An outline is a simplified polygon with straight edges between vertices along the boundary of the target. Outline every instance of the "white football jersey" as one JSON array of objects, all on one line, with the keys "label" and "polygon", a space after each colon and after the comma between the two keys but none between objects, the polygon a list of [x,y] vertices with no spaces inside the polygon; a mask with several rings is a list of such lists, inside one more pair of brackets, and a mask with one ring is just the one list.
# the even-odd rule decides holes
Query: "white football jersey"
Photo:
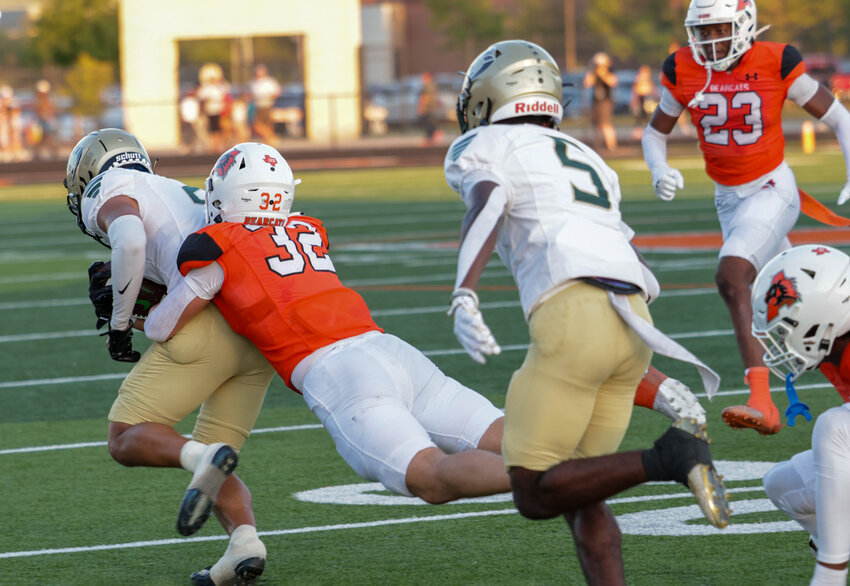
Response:
[{"label": "white football jersey", "polygon": [[515,277],[526,318],[546,294],[569,280],[584,277],[603,277],[632,283],[647,291],[637,255],[629,244],[634,232],[622,222],[619,206],[621,196],[617,174],[588,146],[559,131],[532,124],[513,125],[495,124],[476,128],[457,138],[449,148],[444,165],[447,182],[460,195],[467,207],[472,186],[481,181],[494,181],[506,190],[508,203],[500,222],[496,251]]},{"label": "white football jersey", "polygon": [[177,254],[185,238],[205,225],[204,198],[203,191],[162,176],[133,170],[117,168],[106,171],[91,181],[86,188],[81,199],[82,218],[87,228],[101,237],[109,245],[108,235],[98,226],[97,217],[100,208],[110,198],[123,195],[131,197],[137,202],[146,234],[146,255],[144,277],[166,285],[171,290],[182,279],[177,266]]}]

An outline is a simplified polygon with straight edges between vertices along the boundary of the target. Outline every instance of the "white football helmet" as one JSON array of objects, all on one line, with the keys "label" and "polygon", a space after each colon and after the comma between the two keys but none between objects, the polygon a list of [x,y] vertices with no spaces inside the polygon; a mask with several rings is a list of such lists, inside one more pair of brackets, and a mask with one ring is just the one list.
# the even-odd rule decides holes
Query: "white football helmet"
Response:
[{"label": "white football helmet", "polygon": [[837,249],[821,245],[803,245],[786,250],[768,262],[758,274],[752,286],[751,301],[753,312],[752,332],[766,350],[764,357],[765,364],[782,379],[790,372],[796,376],[819,365],[831,350],[835,338],[850,331],[850,257]]},{"label": "white football helmet", "polygon": [[78,225],[84,233],[103,243],[99,237],[86,229],[81,216],[80,200],[87,186],[95,177],[112,168],[129,168],[149,173],[153,172],[149,157],[143,145],[135,136],[121,129],[107,128],[92,132],[80,140],[70,154],[67,165],[66,174],[63,184],[67,191],[67,208],[76,216]]},{"label": "white football helmet", "polygon": [[[754,0],[691,0],[685,20],[685,26],[693,56],[696,62],[715,71],[725,71],[751,48],[759,31],[757,31],[757,12]],[[731,23],[731,37],[702,40],[698,30],[702,25]],[[716,43],[731,41],[728,53],[721,58],[717,58]]]},{"label": "white football helmet", "polygon": [[257,225],[282,225],[288,216],[294,199],[295,185],[300,184],[300,179],[294,179],[292,171],[284,158],[276,149],[262,143],[240,143],[220,156],[205,183],[207,223],[230,222]]},{"label": "white football helmet", "polygon": [[493,122],[523,116],[542,115],[551,117],[556,125],[560,123],[563,113],[562,101],[563,95],[561,78],[558,66],[550,54],[536,44],[521,40],[508,40],[491,45],[473,61],[466,73],[457,102],[457,118],[462,132]]}]

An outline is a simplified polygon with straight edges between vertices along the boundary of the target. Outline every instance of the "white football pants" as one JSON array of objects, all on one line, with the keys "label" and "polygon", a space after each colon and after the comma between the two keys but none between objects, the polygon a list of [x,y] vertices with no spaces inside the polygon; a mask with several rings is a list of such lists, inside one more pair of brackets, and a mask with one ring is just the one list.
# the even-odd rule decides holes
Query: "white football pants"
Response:
[{"label": "white football pants", "polygon": [[827,563],[844,563],[850,558],[850,403],[828,410],[819,416],[815,425],[812,438],[812,449],[796,455],[789,461],[780,463],[771,468],[764,478],[764,489],[775,505],[795,520],[813,536],[818,548],[817,560]]}]

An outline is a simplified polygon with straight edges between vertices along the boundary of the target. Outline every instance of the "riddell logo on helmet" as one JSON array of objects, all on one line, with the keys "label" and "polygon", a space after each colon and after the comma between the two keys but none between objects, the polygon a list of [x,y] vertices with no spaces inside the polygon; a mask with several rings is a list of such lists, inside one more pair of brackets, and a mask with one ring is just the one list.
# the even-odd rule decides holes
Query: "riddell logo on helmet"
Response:
[{"label": "riddell logo on helmet", "polygon": [[541,101],[536,101],[529,103],[519,102],[514,105],[514,113],[517,114],[529,115],[534,114],[559,114],[559,107],[551,102]]}]

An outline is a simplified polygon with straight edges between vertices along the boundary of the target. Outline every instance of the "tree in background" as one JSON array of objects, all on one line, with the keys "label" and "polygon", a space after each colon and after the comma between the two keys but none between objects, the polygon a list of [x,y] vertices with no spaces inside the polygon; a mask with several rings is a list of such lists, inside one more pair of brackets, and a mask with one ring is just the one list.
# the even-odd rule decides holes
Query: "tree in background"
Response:
[{"label": "tree in background", "polygon": [[465,62],[470,62],[483,48],[497,41],[504,40],[506,13],[495,8],[490,0],[423,0],[431,14],[430,24],[444,35],[448,49],[462,50],[467,58]]},{"label": "tree in background", "polygon": [[83,132],[81,121],[83,116],[96,116],[100,114],[103,107],[101,96],[101,90],[114,82],[114,67],[112,63],[95,58],[84,52],[78,55],[74,65],[65,73],[67,90],[72,95],[74,104],[71,109],[75,116],[75,135],[82,136]]},{"label": "tree in background", "polygon": [[[574,3],[577,26],[575,40],[579,61],[587,61],[595,52],[603,50],[611,55],[619,64],[631,67],[647,64],[658,67],[666,56],[671,41],[676,40],[682,47],[688,43],[683,23],[690,0],[522,0],[424,0],[431,13],[431,25],[445,36],[448,48],[475,54],[491,43],[508,38],[521,38],[536,42],[548,49],[563,68],[564,42],[564,11],[568,2]],[[801,2],[794,0],[757,0],[759,25],[771,24],[771,28],[762,38],[793,44],[804,53],[823,53],[841,56],[850,52],[850,0],[840,0],[833,2]]]},{"label": "tree in background", "polygon": [[53,64],[66,67],[74,65],[82,53],[88,54],[91,58],[117,66],[119,59],[118,30],[118,15],[115,0],[46,0],[44,4],[41,18],[34,24],[33,53],[40,59],[42,64]]}]

